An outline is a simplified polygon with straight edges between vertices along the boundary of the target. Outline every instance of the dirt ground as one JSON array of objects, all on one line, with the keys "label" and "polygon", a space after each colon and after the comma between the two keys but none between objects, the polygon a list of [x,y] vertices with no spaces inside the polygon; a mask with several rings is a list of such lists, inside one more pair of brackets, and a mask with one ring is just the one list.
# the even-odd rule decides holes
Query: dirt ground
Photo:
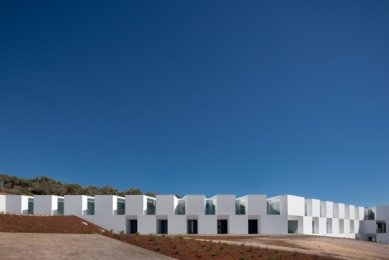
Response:
[{"label": "dirt ground", "polygon": [[138,246],[182,260],[201,259],[225,260],[252,259],[259,259],[308,260],[323,260],[334,259],[333,257],[327,256],[320,256],[310,253],[310,254],[294,251],[290,251],[274,249],[246,246],[241,243],[237,245],[224,243],[216,243],[209,241],[201,241],[197,240],[195,235],[193,238],[186,238],[182,236],[147,235],[135,235],[115,234],[107,233],[106,235],[125,242]]},{"label": "dirt ground", "polygon": [[4,214],[0,214],[0,232],[12,232],[35,233],[68,233],[83,234],[87,233],[89,234],[102,232],[101,228],[93,224],[74,216],[30,216],[22,215]]},{"label": "dirt ground", "polygon": [[202,239],[211,240],[215,242],[221,241],[225,243],[239,244],[239,245],[243,243],[248,246],[254,246],[264,248],[283,250],[302,253],[315,254],[322,256],[332,257],[342,259],[389,259],[389,245],[380,244],[369,242],[350,239],[328,237],[316,236],[288,235],[284,235],[282,236],[258,236],[236,237],[232,236],[214,237],[202,237]]},{"label": "dirt ground", "polygon": [[22,233],[0,233],[0,259],[26,259],[30,260],[41,259],[91,259],[95,260],[102,259],[113,259],[117,260],[126,259],[173,259],[166,256],[113,239],[101,235],[93,234],[56,234]]}]

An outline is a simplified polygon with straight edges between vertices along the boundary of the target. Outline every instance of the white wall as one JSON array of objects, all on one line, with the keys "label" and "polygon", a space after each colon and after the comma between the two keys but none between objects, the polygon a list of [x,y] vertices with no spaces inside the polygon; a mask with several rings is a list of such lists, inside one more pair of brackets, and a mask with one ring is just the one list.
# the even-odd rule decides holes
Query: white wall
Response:
[{"label": "white wall", "polygon": [[217,217],[214,215],[199,215],[198,222],[198,233],[201,234],[217,234]]},{"label": "white wall", "polygon": [[341,203],[337,203],[338,209],[338,218],[340,219],[344,219],[345,217],[345,204]]},{"label": "white wall", "polygon": [[361,233],[370,234],[375,234],[376,232],[376,221],[374,220],[365,220],[360,223],[360,229]]},{"label": "white wall", "polygon": [[117,205],[118,199],[125,199],[125,198],[113,195],[96,195],[95,198],[95,215],[117,215]]},{"label": "white wall", "polygon": [[156,232],[156,216],[154,215],[145,215],[141,216],[138,216],[137,223],[138,221],[138,232],[141,234],[155,234]]},{"label": "white wall", "polygon": [[235,215],[235,196],[233,195],[218,195],[214,197],[215,199],[216,211],[216,215]]},{"label": "white wall", "polygon": [[58,201],[57,196],[51,195],[35,195],[34,198],[34,214],[37,215],[54,215],[54,214],[58,209]]},{"label": "white wall", "polygon": [[320,217],[332,218],[335,217],[334,214],[334,203],[330,201],[321,201],[321,209],[322,213]]},{"label": "white wall", "polygon": [[306,199],[307,212],[307,216],[320,217],[320,200],[314,199]]},{"label": "white wall", "polygon": [[364,218],[364,207],[356,207],[356,219],[361,220],[365,219]]},{"label": "white wall", "polygon": [[261,216],[261,225],[260,223],[261,229],[261,234],[287,234],[288,228],[288,217],[285,215],[263,215],[265,216]]},{"label": "white wall", "polygon": [[204,215],[205,213],[205,196],[203,195],[188,195],[184,197],[185,199],[186,215],[191,216]]},{"label": "white wall", "polygon": [[349,219],[353,220],[357,219],[355,217],[355,206],[353,205],[348,205],[349,209]]},{"label": "white wall", "polygon": [[334,205],[333,210],[334,219],[335,218],[339,218],[339,204],[337,203],[332,204]]},{"label": "white wall", "polygon": [[332,221],[332,234],[335,236],[339,234],[339,219],[337,218],[333,218]]},{"label": "white wall", "polygon": [[7,195],[6,198],[6,212],[9,214],[27,214],[28,210],[28,199],[33,197],[21,195]]},{"label": "white wall", "polygon": [[177,204],[177,199],[175,195],[157,195],[156,198],[156,215],[166,215],[164,216],[170,215],[174,215],[174,211]]},{"label": "white wall", "polygon": [[287,213],[288,215],[297,216],[305,216],[305,198],[303,197],[291,195],[287,195]]},{"label": "white wall", "polygon": [[87,202],[88,198],[92,198],[93,200],[93,197],[81,195],[65,195],[64,198],[64,215],[75,215],[77,216],[86,215],[85,213],[87,209]]},{"label": "white wall", "polygon": [[174,235],[182,234],[186,234],[187,232],[187,217],[184,215],[169,215],[168,218],[168,234],[176,234]]},{"label": "white wall", "polygon": [[117,233],[122,232],[120,231],[126,232],[127,229],[126,224],[126,217],[123,215],[84,215],[79,217],[86,220],[99,226],[106,230],[113,230],[113,232]]},{"label": "white wall", "polygon": [[303,217],[303,229],[302,233],[305,234],[312,234],[313,230],[312,229],[312,224],[313,218],[310,216],[305,216],[307,217]]},{"label": "white wall", "polygon": [[128,215],[144,215],[147,208],[147,203],[146,199],[147,197],[143,195],[126,195],[125,198],[125,214]]},{"label": "white wall", "polygon": [[322,235],[326,235],[327,233],[327,218],[319,217],[319,234]]},{"label": "white wall", "polygon": [[377,233],[376,237],[376,241],[380,243],[389,243],[389,205],[385,205],[387,206],[377,206],[376,209],[376,220],[379,221],[384,221],[386,224],[386,233]]},{"label": "white wall", "polygon": [[0,213],[5,213],[6,211],[6,195],[0,195]]},{"label": "white wall", "polygon": [[240,235],[247,234],[248,232],[248,219],[247,215],[230,215],[228,221],[228,232],[229,234]]},{"label": "white wall", "polygon": [[267,200],[266,195],[248,195],[244,197],[246,197],[247,203],[246,214],[249,215],[266,215],[267,213]]}]

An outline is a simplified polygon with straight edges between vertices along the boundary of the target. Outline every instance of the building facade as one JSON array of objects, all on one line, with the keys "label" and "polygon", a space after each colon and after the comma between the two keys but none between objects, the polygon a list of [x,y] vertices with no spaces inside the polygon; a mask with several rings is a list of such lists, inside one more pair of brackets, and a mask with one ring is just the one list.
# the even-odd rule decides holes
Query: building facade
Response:
[{"label": "building facade", "polygon": [[33,197],[20,195],[0,195],[0,212],[12,214],[57,215],[75,215],[108,230],[119,232],[146,234],[169,234],[173,235],[186,234],[214,235],[221,234],[241,235],[258,234],[300,234],[350,238],[385,243],[389,243],[389,235],[386,228],[389,218],[389,206],[380,206],[369,208],[358,206],[306,198],[292,195],[285,195],[268,198],[264,195],[248,195],[237,198],[233,195],[217,195],[208,199],[202,195],[188,195],[180,199],[174,195],[157,195],[156,198],[143,195],[129,195],[122,197],[111,195],[97,195],[93,197],[81,195],[67,195],[63,197],[51,195],[37,195]]}]

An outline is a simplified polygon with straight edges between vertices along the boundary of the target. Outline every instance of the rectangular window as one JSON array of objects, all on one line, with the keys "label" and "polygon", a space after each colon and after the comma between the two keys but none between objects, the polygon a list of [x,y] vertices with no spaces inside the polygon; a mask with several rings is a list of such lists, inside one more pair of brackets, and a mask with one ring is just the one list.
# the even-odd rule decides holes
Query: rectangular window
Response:
[{"label": "rectangular window", "polygon": [[326,226],[326,230],[328,234],[331,234],[332,232],[332,218],[327,218]]},{"label": "rectangular window", "polygon": [[270,215],[280,215],[280,199],[278,198],[270,200],[267,201],[267,214]]},{"label": "rectangular window", "polygon": [[58,198],[57,203],[57,215],[64,215],[64,199],[62,198]]},{"label": "rectangular window", "polygon": [[167,234],[168,232],[168,220],[164,219],[161,219],[157,220],[157,233],[160,234]]},{"label": "rectangular window", "polygon": [[87,215],[94,215],[95,213],[95,202],[93,198],[88,198],[87,201]]},{"label": "rectangular window", "polygon": [[218,219],[217,222],[217,233],[220,234],[228,234],[228,220],[224,219]]},{"label": "rectangular window", "polygon": [[214,201],[211,199],[207,199],[206,201],[205,210],[205,214],[208,215],[215,215],[215,208]]},{"label": "rectangular window", "polygon": [[288,220],[288,233],[291,234],[298,233],[298,221],[296,220]]},{"label": "rectangular window", "polygon": [[156,203],[155,199],[147,198],[147,205],[146,214],[149,215],[155,215],[156,207]]},{"label": "rectangular window", "polygon": [[178,215],[185,215],[185,199],[182,199],[178,200],[178,203],[175,210],[175,214]]},{"label": "rectangular window", "polygon": [[349,226],[350,233],[355,233],[354,228],[354,220],[350,220],[350,224],[349,222],[350,228]]},{"label": "rectangular window", "polygon": [[27,214],[34,214],[34,212],[33,207],[34,209],[34,203],[33,198],[28,198],[28,207]]},{"label": "rectangular window", "polygon": [[235,207],[236,215],[245,215],[246,213],[246,205],[245,201],[241,200],[236,200]]},{"label": "rectangular window", "polygon": [[343,219],[339,219],[339,233],[344,233],[344,220]]},{"label": "rectangular window", "polygon": [[198,234],[198,221],[193,219],[188,219],[187,222],[187,234]]},{"label": "rectangular window", "polygon": [[125,199],[119,198],[117,198],[117,215],[124,215],[125,213]]},{"label": "rectangular window", "polygon": [[386,222],[382,221],[377,221],[377,229],[376,233],[386,233]]},{"label": "rectangular window", "polygon": [[130,220],[129,221],[129,232],[127,233],[134,234],[138,232],[138,224],[136,219],[132,219]]},{"label": "rectangular window", "polygon": [[258,220],[256,219],[249,219],[248,222],[248,234],[258,234]]},{"label": "rectangular window", "polygon": [[373,210],[369,208],[365,208],[364,215],[364,220],[374,220],[375,218],[375,214]]}]

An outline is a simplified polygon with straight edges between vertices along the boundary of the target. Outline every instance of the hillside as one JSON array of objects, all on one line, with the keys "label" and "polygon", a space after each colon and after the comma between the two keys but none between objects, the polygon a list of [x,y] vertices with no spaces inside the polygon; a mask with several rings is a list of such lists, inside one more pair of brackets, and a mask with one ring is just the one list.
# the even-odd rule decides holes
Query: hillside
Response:
[{"label": "hillside", "polygon": [[30,216],[20,215],[0,214],[0,232],[7,232],[40,233],[63,233],[84,234],[101,233],[103,229],[93,224],[74,216]]},{"label": "hillside", "polygon": [[0,194],[34,195],[57,195],[61,196],[66,195],[87,195],[91,196],[98,195],[116,195],[120,196],[144,194],[150,196],[155,197],[156,194],[152,192],[143,193],[139,188],[130,188],[124,191],[120,191],[112,187],[107,185],[100,187],[90,185],[88,186],[82,186],[78,184],[74,184],[62,183],[49,177],[43,176],[27,179],[5,174],[0,174]]}]

